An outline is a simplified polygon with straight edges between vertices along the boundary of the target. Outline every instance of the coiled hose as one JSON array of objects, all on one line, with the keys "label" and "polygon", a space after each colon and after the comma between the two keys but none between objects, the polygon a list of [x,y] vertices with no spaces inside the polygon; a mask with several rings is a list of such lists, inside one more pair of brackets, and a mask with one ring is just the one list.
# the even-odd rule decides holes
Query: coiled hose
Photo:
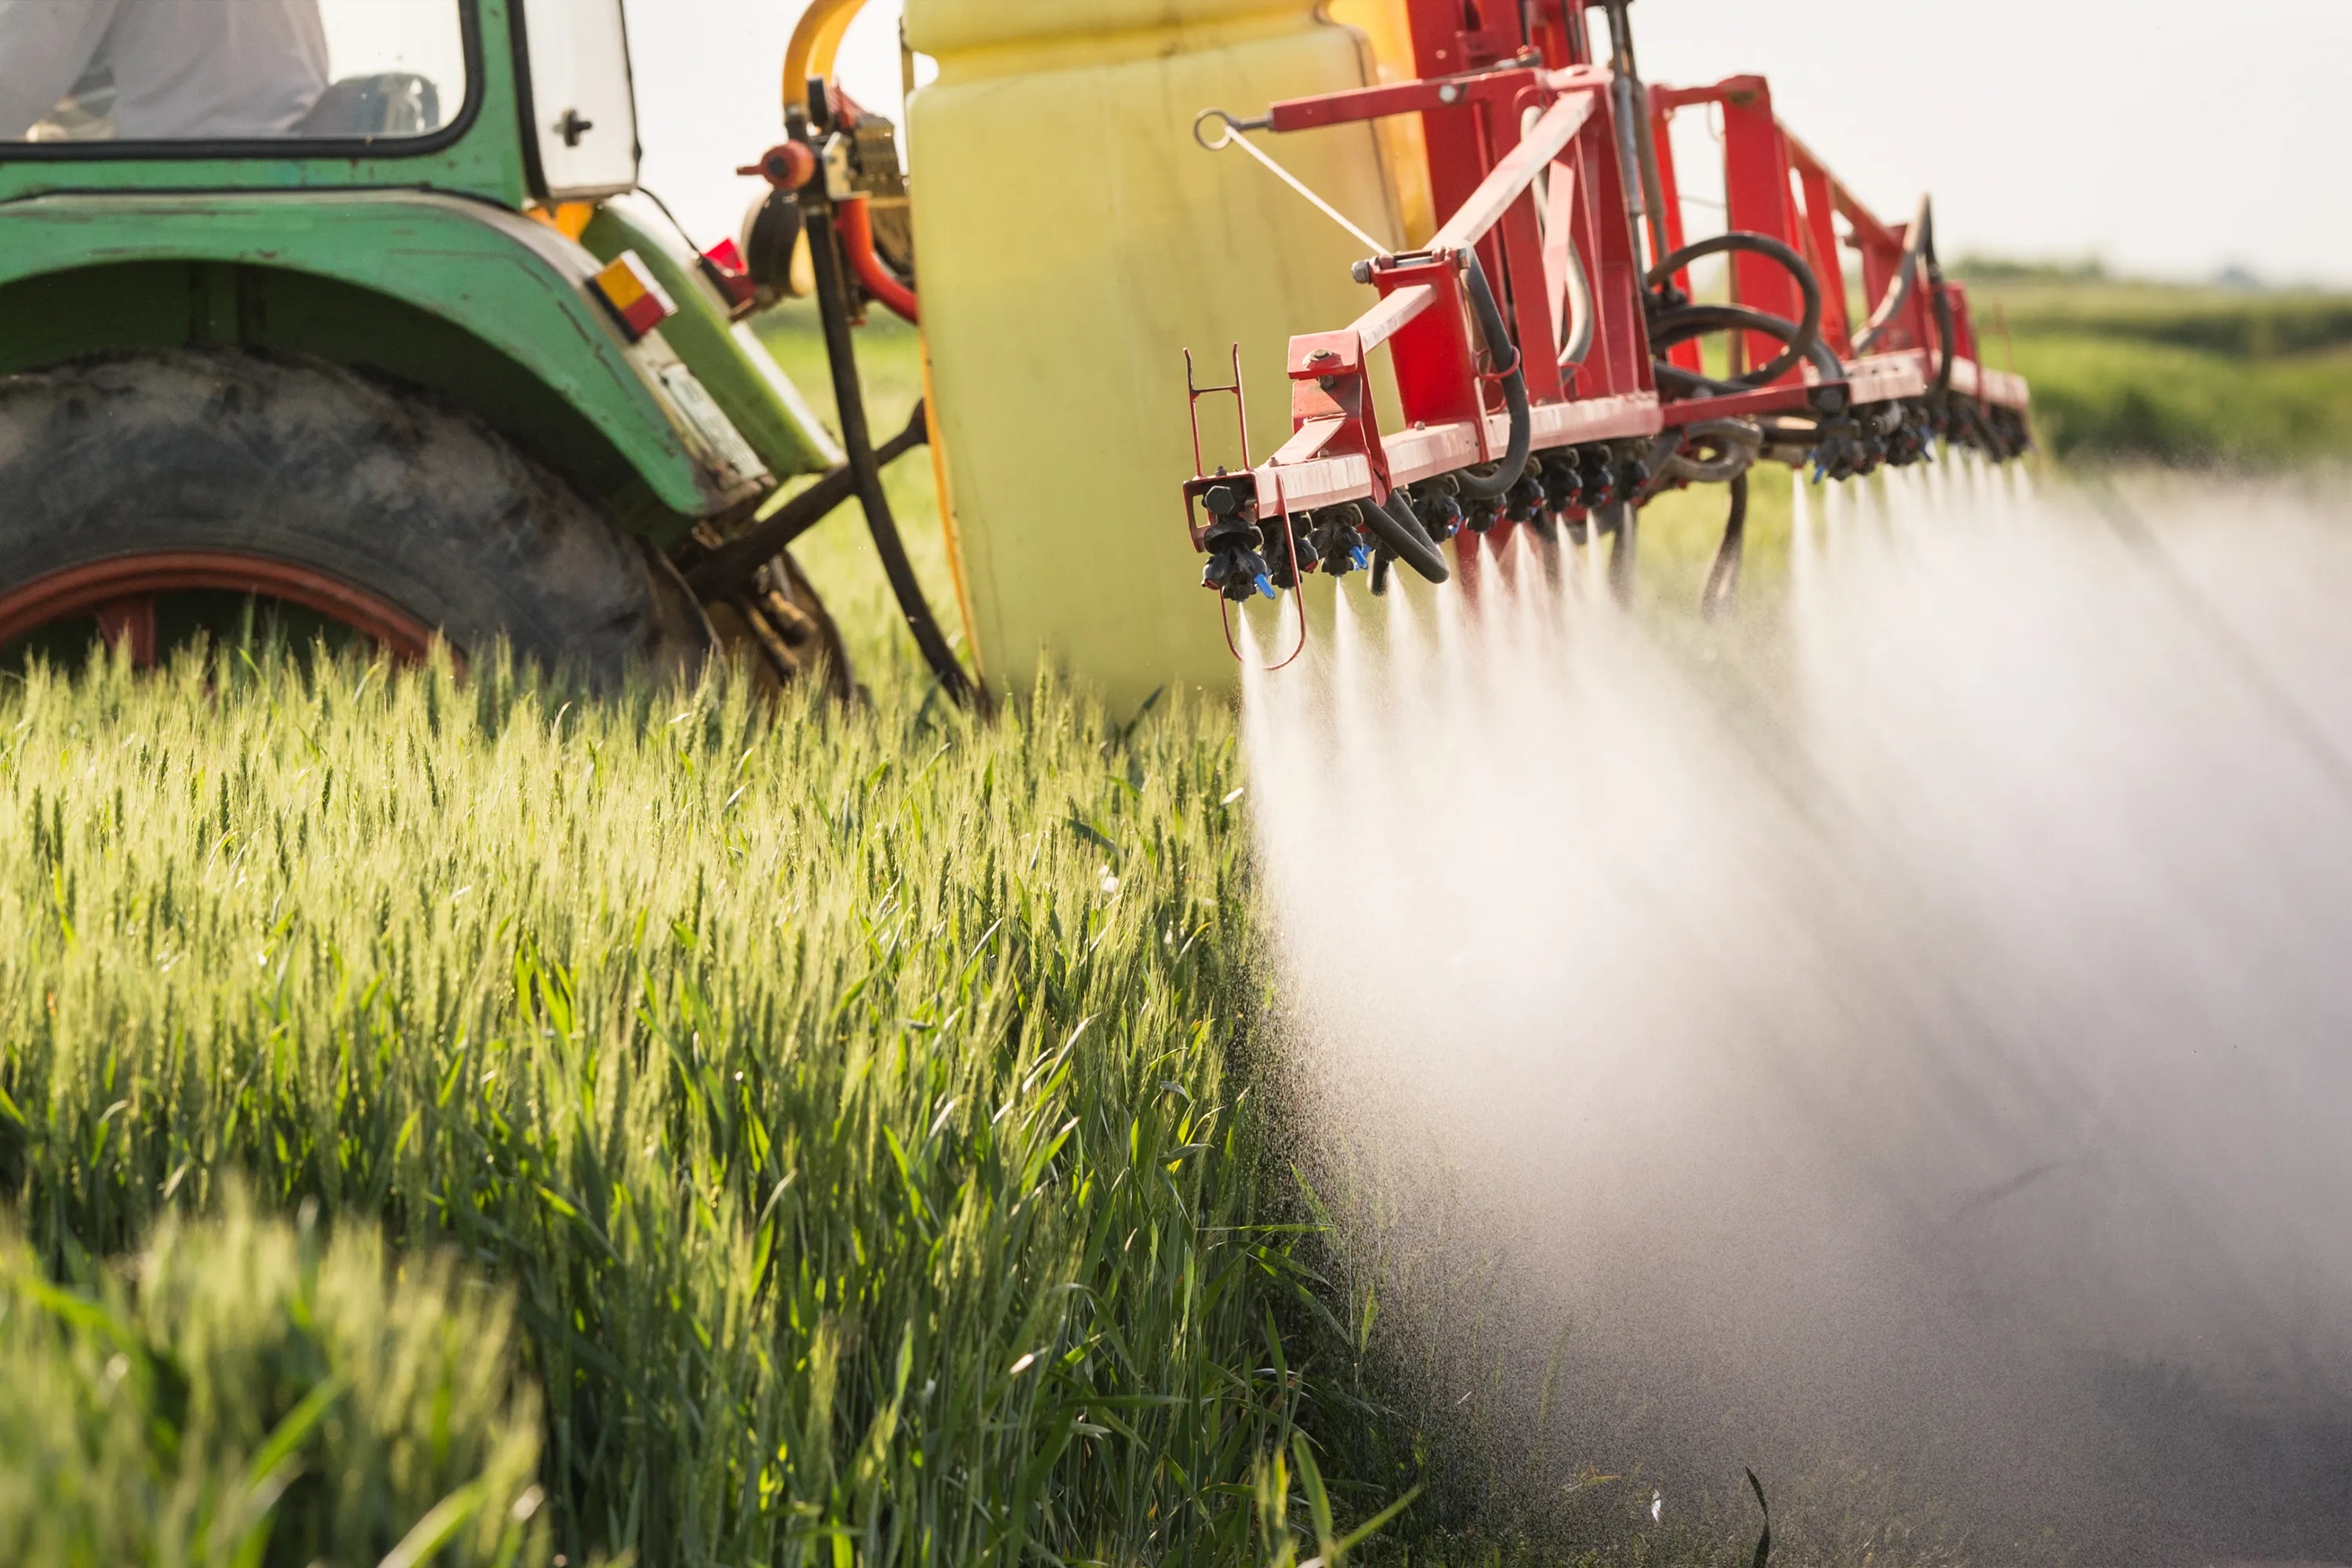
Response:
[{"label": "coiled hose", "polygon": [[[1699,483],[1728,482],[1740,477],[1757,459],[1765,442],[1762,428],[1752,421],[1732,418],[1697,421],[1680,431],[1675,449],[1668,452],[1655,467],[1667,477]],[[1713,447],[1718,455],[1711,458],[1696,457],[1680,448],[1686,443]]]},{"label": "coiled hose", "polygon": [[[1726,304],[1687,305],[1664,312],[1652,322],[1651,342],[1654,350],[1663,350],[1716,331],[1749,330],[1793,344],[1802,330],[1801,323],[1742,306]],[[1748,377],[1720,381],[1658,359],[1653,368],[1661,385],[1684,395],[1730,394],[1750,389],[1756,384]],[[1826,381],[1842,381],[1845,373],[1831,349],[1816,334],[1803,352]]]},{"label": "coiled hose", "polygon": [[[1665,348],[1705,333],[1742,326],[1777,338],[1786,345],[1782,353],[1764,365],[1717,384],[1744,389],[1771,384],[1812,353],[1819,343],[1823,302],[1821,287],[1810,267],[1795,250],[1772,237],[1744,231],[1735,231],[1701,240],[1664,257],[1643,280],[1653,294],[1650,324],[1653,348]],[[1696,259],[1734,250],[1765,256],[1791,274],[1804,301],[1801,320],[1793,323],[1746,307],[1664,303],[1663,296],[1675,275]],[[1755,321],[1730,321],[1722,317],[1725,311],[1739,311]]]}]

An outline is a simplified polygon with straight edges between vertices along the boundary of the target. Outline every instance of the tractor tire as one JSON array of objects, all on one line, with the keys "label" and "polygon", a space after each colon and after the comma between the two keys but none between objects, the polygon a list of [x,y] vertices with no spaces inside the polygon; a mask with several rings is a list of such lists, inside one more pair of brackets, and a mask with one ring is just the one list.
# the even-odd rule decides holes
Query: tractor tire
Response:
[{"label": "tractor tire", "polygon": [[104,355],[0,378],[0,602],[47,574],[147,552],[216,552],[290,567],[345,587],[442,635],[464,656],[505,637],[520,656],[609,687],[630,669],[665,677],[695,669],[713,643],[710,625],[672,566],[472,416],[318,360],[233,350],[186,349]]}]

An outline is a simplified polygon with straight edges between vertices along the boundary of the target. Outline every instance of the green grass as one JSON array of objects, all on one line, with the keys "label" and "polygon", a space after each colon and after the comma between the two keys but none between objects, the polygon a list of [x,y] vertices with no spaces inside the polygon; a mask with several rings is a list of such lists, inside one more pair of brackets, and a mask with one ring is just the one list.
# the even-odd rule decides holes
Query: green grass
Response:
[{"label": "green grass", "polygon": [[2112,279],[2095,268],[2054,268],[1975,262],[1964,264],[1985,357],[1999,368],[2015,367],[2033,386],[2037,433],[2053,454],[2064,460],[2271,467],[2352,458],[2352,296],[2315,291],[2183,287]]},{"label": "green grass", "polygon": [[2128,280],[2091,274],[1964,263],[1959,270],[1979,309],[1997,309],[2011,331],[2022,334],[2109,338],[2166,344],[2238,358],[2266,359],[2352,346],[2352,297],[2314,289],[2237,289]]},{"label": "green grass", "polygon": [[2020,332],[2015,340],[2014,366],[2032,384],[2037,435],[2061,460],[2151,461],[2180,465],[2226,464],[2280,467],[2317,459],[2352,458],[2352,348],[2259,360],[2120,336]]},{"label": "green grass", "polygon": [[[982,724],[939,702],[905,640],[854,508],[798,551],[840,616],[875,700],[851,712],[761,706],[735,680],[593,700],[482,659],[468,679],[255,647],[142,678],[107,664],[0,680],[0,1205],[24,1242],[0,1256],[0,1381],[37,1394],[0,1417],[0,1556],[12,1560],[369,1563],[447,1526],[439,1562],[703,1563],[1297,1562],[1331,1547],[1422,1480],[1418,1430],[1368,1394],[1367,1316],[1318,1282],[1254,1053],[1259,985],[1233,720],[1221,707],[1167,708],[1126,729],[1051,689]],[[1454,1489],[1391,1525],[1389,1551],[1423,1563],[1496,1561]],[[929,464],[917,455],[889,479],[918,568],[940,603],[951,600]],[[864,358],[877,428],[900,424],[920,387],[913,334],[877,325]],[[1654,591],[1680,596],[1709,520],[1661,514]],[[762,329],[802,385],[825,386],[814,324],[786,312]]]},{"label": "green grass", "polygon": [[[243,1402],[193,1450],[142,1446],[136,1409],[81,1443],[0,1425],[0,1462],[28,1531],[26,1476],[57,1469],[83,1491],[181,1496],[189,1475],[234,1479],[342,1363],[316,1342],[340,1332],[288,1274],[286,1232],[179,1230],[248,1191],[265,1215],[316,1213],[343,1297],[397,1265],[425,1296],[489,1290],[479,1322],[514,1321],[524,1383],[541,1397],[546,1537],[573,1562],[629,1551],[641,1563],[1239,1562],[1260,1550],[1254,1484],[1297,1420],[1357,1430],[1287,1232],[1278,1228],[1249,1055],[1253,953],[1231,721],[1218,710],[1164,710],[1125,731],[1056,691],[981,725],[896,684],[860,711],[765,710],[735,681],[586,702],[480,659],[468,679],[260,652],[142,678],[113,667],[0,684],[0,1180],[46,1279],[141,1328],[141,1355]],[[321,1436],[294,1452],[337,1486],[370,1484],[369,1551],[472,1464],[454,1456],[406,1490]],[[20,1321],[0,1356],[93,1409],[102,1344]],[[221,1352],[159,1296],[158,1271],[107,1264],[148,1247],[182,1262],[255,1344]],[[156,1515],[153,1561],[190,1560],[197,1510]],[[317,1510],[289,1518],[262,1561],[303,1563]],[[89,1561],[122,1560],[99,1525],[56,1524]],[[1333,1474],[1342,1520],[1387,1500]],[[424,1310],[388,1284],[394,1338]],[[498,1333],[467,1330],[495,1382]]]},{"label": "green grass", "polygon": [[314,1222],[263,1222],[239,1195],[215,1219],[166,1218],[136,1256],[107,1268],[89,1294],[57,1289],[28,1249],[11,1240],[0,1260],[0,1558],[14,1563],[378,1563],[405,1550],[451,1566],[548,1561],[548,1528],[534,1475],[541,1449],[539,1399],[518,1374],[510,1300],[467,1283],[443,1255],[392,1272],[379,1234],[352,1219],[324,1240]]}]

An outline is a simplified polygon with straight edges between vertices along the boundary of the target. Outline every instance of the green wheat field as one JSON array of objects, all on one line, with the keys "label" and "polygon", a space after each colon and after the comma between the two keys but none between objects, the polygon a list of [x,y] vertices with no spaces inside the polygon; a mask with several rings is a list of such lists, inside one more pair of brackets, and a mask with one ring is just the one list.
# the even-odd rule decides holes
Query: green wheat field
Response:
[{"label": "green wheat field", "polygon": [[537,1562],[634,1549],[644,1563],[1242,1560],[1255,1522],[1254,1466],[1286,1444],[1306,1385],[1282,1363],[1305,1285],[1286,1232],[1260,1226],[1262,1127],[1246,1069],[1250,933],[1230,728],[1220,715],[1179,710],[1120,730],[1053,691],[982,727],[898,691],[855,713],[761,707],[743,682],[583,703],[502,668],[415,671],[267,649],[182,660],[166,677],[35,672],[0,696],[0,809],[12,835],[0,887],[0,1183],[16,1199],[0,1309],[0,1384],[44,1396],[0,1401],[0,1552],[18,1562]]},{"label": "green wheat field", "polygon": [[[1177,699],[1117,720],[1051,685],[980,722],[941,701],[896,633],[879,572],[847,513],[810,536],[802,556],[839,612],[871,700],[846,711],[803,698],[772,709],[732,676],[597,699],[486,658],[465,678],[250,637],[183,653],[164,673],[20,665],[0,683],[0,1562],[74,1564],[878,1564],[1491,1562],[1518,1554],[1476,1520],[1368,1355],[1377,1306],[1326,1281],[1312,1195],[1285,1164],[1235,739],[1229,711]],[[2308,412],[2286,456],[2352,450],[2341,321],[2315,306],[2267,336],[2229,336],[2245,302],[2098,299],[2031,278],[2008,298],[2021,368],[2051,384],[2053,440],[2069,455],[2258,459],[2275,453],[2233,434],[2244,395],[2131,421],[2135,365],[2212,363]],[[1755,1523],[1736,1487],[1720,1511],[1650,1531],[1636,1509],[1591,1562],[1744,1563]],[[897,428],[918,384],[911,335],[877,329],[870,364],[877,427]],[[912,460],[890,480],[933,594],[948,596],[929,467]],[[1895,1531],[1811,1559],[1900,1565],[1956,1561],[1938,1537]],[[769,336],[801,384],[824,385],[814,332],[782,317]],[[1713,523],[1694,512],[1679,528],[1694,582]]]}]

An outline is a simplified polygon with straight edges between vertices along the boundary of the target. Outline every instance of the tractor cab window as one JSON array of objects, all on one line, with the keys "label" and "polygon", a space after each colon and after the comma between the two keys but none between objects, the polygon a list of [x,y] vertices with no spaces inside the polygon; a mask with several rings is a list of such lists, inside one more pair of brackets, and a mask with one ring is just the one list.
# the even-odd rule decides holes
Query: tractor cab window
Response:
[{"label": "tractor cab window", "polygon": [[469,92],[460,0],[0,0],[0,142],[242,142],[279,139],[346,140],[426,136],[454,122]]},{"label": "tractor cab window", "polygon": [[622,0],[523,0],[521,9],[529,67],[529,101],[536,158],[534,183],[541,195],[557,200],[594,198],[630,190],[636,183],[638,156],[633,89]]}]

